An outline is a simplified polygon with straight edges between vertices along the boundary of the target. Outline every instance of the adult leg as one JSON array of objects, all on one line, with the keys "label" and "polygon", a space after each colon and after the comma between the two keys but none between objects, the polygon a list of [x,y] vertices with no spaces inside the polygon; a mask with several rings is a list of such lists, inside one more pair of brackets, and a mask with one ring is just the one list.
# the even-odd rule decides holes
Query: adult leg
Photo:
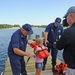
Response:
[{"label": "adult leg", "polygon": [[10,63],[13,75],[20,75],[21,69],[21,67],[20,60],[16,59],[18,60],[14,59],[11,59],[10,57]]},{"label": "adult leg", "polygon": [[51,52],[52,60],[52,70],[54,73],[55,69],[56,62],[58,50],[56,48],[52,48]]},{"label": "adult leg", "polygon": [[[47,62],[48,57],[46,57],[45,59],[44,57],[43,66],[42,70],[44,71],[45,70],[45,66]],[[48,47],[48,52],[50,52],[50,47]]]},{"label": "adult leg", "polygon": [[26,67],[25,62],[23,57],[20,61],[21,63],[21,71],[22,75],[27,75]]}]

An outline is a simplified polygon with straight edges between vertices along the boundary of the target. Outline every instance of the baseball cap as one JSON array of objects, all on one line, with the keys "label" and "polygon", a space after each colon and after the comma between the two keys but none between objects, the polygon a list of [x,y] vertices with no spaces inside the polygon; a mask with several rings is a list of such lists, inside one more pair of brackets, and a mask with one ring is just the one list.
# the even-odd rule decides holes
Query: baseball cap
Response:
[{"label": "baseball cap", "polygon": [[63,18],[66,18],[69,13],[75,13],[75,6],[73,6],[69,8],[67,12],[64,16]]},{"label": "baseball cap", "polygon": [[57,17],[55,20],[55,24],[60,25],[61,21],[61,18]]},{"label": "baseball cap", "polygon": [[27,34],[31,34],[29,35],[33,34],[32,26],[29,24],[25,24],[21,27],[23,28],[29,33]]}]

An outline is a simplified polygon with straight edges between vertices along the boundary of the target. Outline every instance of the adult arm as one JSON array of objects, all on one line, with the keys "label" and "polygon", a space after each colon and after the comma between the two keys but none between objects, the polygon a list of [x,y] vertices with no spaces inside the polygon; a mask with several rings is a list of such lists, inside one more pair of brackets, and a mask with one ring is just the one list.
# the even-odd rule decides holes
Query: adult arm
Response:
[{"label": "adult arm", "polygon": [[35,54],[32,54],[28,52],[25,52],[17,48],[13,48],[14,53],[19,55],[22,56],[34,57],[35,57]]},{"label": "adult arm", "polygon": [[69,36],[65,36],[68,34],[64,33],[63,33],[60,39],[59,40],[58,42],[57,40],[56,46],[58,50],[61,50],[66,47],[68,43],[68,39],[66,38]]},{"label": "adult arm", "polygon": [[44,33],[45,45],[47,45],[48,39],[48,35],[51,27],[50,23],[46,28]]},{"label": "adult arm", "polygon": [[49,41],[47,40],[48,36],[48,32],[44,32],[44,35],[45,41]]},{"label": "adult arm", "polygon": [[20,43],[19,39],[20,41],[20,36],[18,34],[17,37],[15,33],[12,37],[12,46],[14,53],[21,56],[25,56],[34,57],[36,55],[34,54],[29,53],[27,52],[22,51],[24,50],[19,49],[20,47]]},{"label": "adult arm", "polygon": [[47,41],[48,36],[48,32],[44,32],[44,35],[45,43],[46,47],[47,45],[48,39]]}]

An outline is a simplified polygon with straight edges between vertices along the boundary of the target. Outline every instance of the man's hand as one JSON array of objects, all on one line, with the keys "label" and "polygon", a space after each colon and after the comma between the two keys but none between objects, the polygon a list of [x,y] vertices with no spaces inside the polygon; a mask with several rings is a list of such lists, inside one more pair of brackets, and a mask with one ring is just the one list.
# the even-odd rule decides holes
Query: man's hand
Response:
[{"label": "man's hand", "polygon": [[29,53],[28,56],[29,57],[34,57],[35,59],[36,55],[34,54]]},{"label": "man's hand", "polygon": [[45,40],[45,45],[46,47],[48,42],[49,44],[48,40]]},{"label": "man's hand", "polygon": [[55,44],[56,44],[56,42],[52,43]]}]

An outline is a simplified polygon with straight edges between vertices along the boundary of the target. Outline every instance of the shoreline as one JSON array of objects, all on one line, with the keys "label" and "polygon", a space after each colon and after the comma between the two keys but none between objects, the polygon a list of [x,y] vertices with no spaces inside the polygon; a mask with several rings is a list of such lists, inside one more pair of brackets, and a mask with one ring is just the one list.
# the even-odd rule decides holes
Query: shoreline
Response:
[{"label": "shoreline", "polygon": [[11,29],[19,29],[21,27],[14,27],[10,28],[1,28],[0,30]]}]

